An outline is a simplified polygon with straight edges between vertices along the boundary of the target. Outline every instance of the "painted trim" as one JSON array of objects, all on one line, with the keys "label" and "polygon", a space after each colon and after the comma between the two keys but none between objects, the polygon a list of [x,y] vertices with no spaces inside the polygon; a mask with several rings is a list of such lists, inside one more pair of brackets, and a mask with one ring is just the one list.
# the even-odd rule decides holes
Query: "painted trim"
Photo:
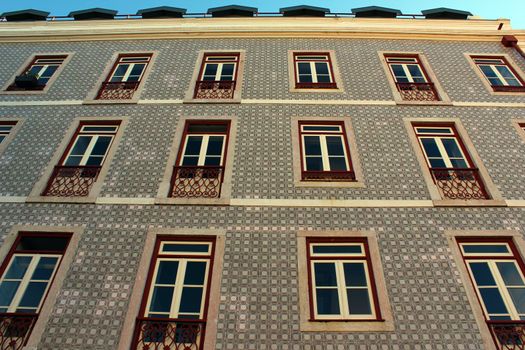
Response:
[{"label": "painted trim", "polygon": [[521,138],[523,143],[525,143],[525,119],[513,119],[512,118],[511,123],[514,127],[516,129],[517,133],[520,137]]},{"label": "painted trim", "polygon": [[[343,82],[337,61],[335,50],[326,50],[321,49],[317,50],[288,50],[287,56],[288,60],[288,70],[289,92],[306,92],[329,93],[341,93],[345,91]],[[298,53],[328,55],[329,57],[329,68],[331,71],[333,81],[337,87],[332,89],[312,89],[296,88],[296,70],[294,56]]]},{"label": "painted trim", "polygon": [[6,136],[0,144],[0,157],[7,148],[10,143],[14,140],[17,134],[20,130],[25,120],[25,118],[10,117],[0,117],[0,123],[3,122],[16,122],[16,123],[12,128],[10,132],[7,137]]}]

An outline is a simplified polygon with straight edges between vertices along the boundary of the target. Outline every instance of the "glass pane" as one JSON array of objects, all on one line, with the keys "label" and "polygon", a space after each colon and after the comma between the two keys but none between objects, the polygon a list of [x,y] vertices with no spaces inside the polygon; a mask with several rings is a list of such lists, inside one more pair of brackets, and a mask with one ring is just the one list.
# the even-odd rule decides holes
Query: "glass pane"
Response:
[{"label": "glass pane", "polygon": [[497,262],[496,264],[503,280],[504,280],[505,285],[509,286],[510,285],[517,286],[524,285],[523,280],[517,268],[517,265],[513,262]]},{"label": "glass pane", "polygon": [[314,265],[315,285],[316,287],[325,286],[337,286],[337,280],[335,267],[335,263],[320,263],[316,262]]},{"label": "glass pane", "polygon": [[131,71],[130,76],[140,76],[142,73],[146,65],[144,64],[135,64]]},{"label": "glass pane", "polygon": [[139,76],[134,76],[130,75],[126,80],[126,82],[138,82],[139,80]]},{"label": "glass pane", "polygon": [[489,314],[506,314],[508,313],[507,309],[499,292],[497,288],[483,288],[479,290],[485,306]]},{"label": "glass pane", "polygon": [[104,156],[106,153],[108,149],[111,142],[112,138],[111,136],[99,136],[97,140],[92,152],[91,151],[91,155],[99,155]]},{"label": "glass pane", "polygon": [[491,66],[485,65],[480,65],[480,68],[484,74],[487,78],[495,78],[497,77],[496,73],[492,70]]},{"label": "glass pane", "polygon": [[403,78],[404,78],[407,83],[408,81],[408,79],[406,79],[406,75],[402,65],[398,65],[394,64],[395,65],[391,65],[394,75],[397,79],[395,79],[399,82],[403,82],[398,79]]},{"label": "glass pane", "polygon": [[518,313],[522,314],[525,313],[525,288],[508,288],[508,291],[511,296],[514,305]]},{"label": "glass pane", "polygon": [[204,244],[182,243],[168,243],[163,245],[163,247],[162,251],[165,252],[189,252],[204,253],[208,253],[209,249],[209,244]]},{"label": "glass pane", "polygon": [[14,296],[18,289],[20,282],[16,281],[17,282],[9,281],[3,281],[5,282],[0,283],[0,305],[5,306],[9,306]]},{"label": "glass pane", "polygon": [[116,132],[118,128],[117,126],[84,126],[82,129],[83,132]]},{"label": "glass pane", "polygon": [[432,134],[452,134],[452,130],[449,128],[427,128],[417,127],[416,130],[417,133]]},{"label": "glass pane", "polygon": [[319,75],[328,75],[329,73],[329,71],[328,64],[323,62],[316,62],[315,65],[316,69],[316,73]]},{"label": "glass pane", "polygon": [[492,273],[489,268],[488,263],[484,262],[470,262],[469,265],[473,274],[473,276],[478,286],[495,286],[496,284],[494,279]]},{"label": "glass pane", "polygon": [[189,261],[187,263],[184,281],[184,284],[189,285],[204,285],[207,262],[195,262]]},{"label": "glass pane", "polygon": [[497,65],[499,66],[495,66],[496,70],[505,78],[515,78],[514,75],[507,66]]},{"label": "glass pane", "polygon": [[5,136],[4,135],[0,135],[0,144],[5,138]]},{"label": "glass pane", "polygon": [[436,141],[435,139],[426,138],[422,138],[421,141],[427,157],[435,157],[442,158],[442,156],[437,146]]},{"label": "glass pane", "polygon": [[206,154],[209,155],[221,155],[222,153],[223,139],[225,139],[221,136],[210,136],[209,138],[207,150]]},{"label": "glass pane", "polygon": [[489,78],[489,81],[492,86],[502,86],[504,85],[502,81],[498,78]]},{"label": "glass pane", "polygon": [[99,166],[101,165],[103,161],[103,157],[99,156],[90,156],[86,162],[86,165],[89,166]]},{"label": "glass pane", "polygon": [[157,284],[175,284],[179,263],[178,261],[160,261],[158,267],[157,274],[155,282]]},{"label": "glass pane", "polygon": [[16,311],[16,313],[36,313],[37,309],[35,308],[17,308]]},{"label": "glass pane", "polygon": [[330,156],[337,155],[344,155],[344,149],[342,137],[336,136],[327,136],[326,139],[328,155]]},{"label": "glass pane", "polygon": [[304,136],[304,142],[305,154],[308,155],[321,155],[320,137],[316,136]]},{"label": "glass pane", "polygon": [[311,75],[311,70],[310,63],[306,63],[302,62],[304,63],[298,63],[298,71],[299,75]]},{"label": "glass pane", "polygon": [[450,159],[450,161],[452,165],[453,168],[470,168],[464,159]]},{"label": "glass pane", "polygon": [[463,156],[459,147],[458,142],[456,139],[452,138],[443,138],[442,141],[444,147],[449,157],[454,158],[463,158]]},{"label": "glass pane", "polygon": [[299,75],[299,82],[302,83],[309,83],[313,82],[312,76],[310,75]]},{"label": "glass pane", "polygon": [[365,267],[363,263],[344,263],[343,266],[345,279],[345,283],[347,287],[366,287],[367,285]]},{"label": "glass pane", "polygon": [[20,302],[18,306],[23,307],[38,307],[46,289],[48,282],[30,282],[27,287]]},{"label": "glass pane", "polygon": [[203,290],[203,287],[184,287],[182,292],[180,305],[179,312],[200,313]]},{"label": "glass pane", "polygon": [[42,70],[43,66],[44,65],[34,65],[26,72],[33,75],[39,74],[38,73]]},{"label": "glass pane", "polygon": [[217,74],[218,65],[216,64],[206,64],[204,72],[204,76],[203,80],[215,80],[216,72]]},{"label": "glass pane", "polygon": [[441,159],[429,159],[430,164],[431,168],[445,168],[446,166],[443,160]]},{"label": "glass pane", "polygon": [[317,313],[321,315],[336,315],[340,314],[340,309],[337,289],[316,289]]},{"label": "glass pane", "polygon": [[508,85],[511,86],[522,86],[521,82],[516,79],[507,78],[506,80]]},{"label": "glass pane", "polygon": [[40,77],[46,78],[50,78],[55,72],[58,68],[58,66],[48,66],[43,73],[42,73]]},{"label": "glass pane", "polygon": [[187,139],[186,147],[185,151],[185,155],[199,155],[202,143],[203,136],[188,136]]},{"label": "glass pane", "polygon": [[348,170],[346,164],[346,162],[345,157],[330,157],[329,160],[330,167],[330,171],[344,171]]},{"label": "glass pane", "polygon": [[79,165],[82,159],[82,156],[69,156],[64,163],[64,165],[69,166],[74,166]]},{"label": "glass pane", "polygon": [[407,67],[409,71],[413,78],[422,77],[424,76],[419,65],[407,65]]},{"label": "glass pane", "polygon": [[154,312],[169,312],[171,305],[173,296],[174,288],[172,287],[154,287],[153,294],[149,311]]},{"label": "glass pane", "polygon": [[330,76],[326,75],[317,75],[317,82],[322,83],[330,83],[331,81]]},{"label": "glass pane", "polygon": [[204,165],[209,166],[220,166],[221,164],[221,157],[219,156],[209,156],[211,157],[206,157],[205,160]]},{"label": "glass pane", "polygon": [[30,263],[32,259],[32,257],[28,256],[15,256],[15,257],[8,270],[4,277],[4,279],[22,279],[25,274]]},{"label": "glass pane", "polygon": [[41,257],[33,274],[30,280],[49,280],[51,277],[59,258],[53,257]]},{"label": "glass pane", "polygon": [[182,161],[182,164],[180,165],[187,166],[196,166],[198,163],[198,156],[185,156]]},{"label": "glass pane", "polygon": [[511,320],[511,317],[509,316],[489,316],[489,319],[492,320]]},{"label": "glass pane", "polygon": [[125,75],[129,67],[129,64],[119,64],[116,68],[114,74],[113,73],[113,78],[122,77]]},{"label": "glass pane", "polygon": [[370,315],[372,312],[368,293],[368,289],[348,289],[347,292],[348,303],[349,309],[349,313],[353,315]]},{"label": "glass pane", "polygon": [[509,251],[508,246],[503,244],[485,245],[480,245],[470,244],[466,245],[462,245],[463,251],[468,254],[476,254],[480,253],[480,254],[503,253],[509,253]]},{"label": "glass pane", "polygon": [[[222,70],[221,72],[221,80],[233,80],[230,78],[234,75],[234,64],[223,64]],[[229,78],[227,79],[222,79],[224,77],[231,77]]]},{"label": "glass pane", "polygon": [[72,155],[84,155],[85,152],[91,141],[93,137],[94,136],[79,136],[76,141],[70,153]]},{"label": "glass pane", "polygon": [[359,245],[314,245],[312,249],[314,254],[362,254],[362,247]]},{"label": "glass pane", "polygon": [[306,160],[306,170],[309,171],[323,171],[323,167],[322,158],[320,157],[307,157]]}]

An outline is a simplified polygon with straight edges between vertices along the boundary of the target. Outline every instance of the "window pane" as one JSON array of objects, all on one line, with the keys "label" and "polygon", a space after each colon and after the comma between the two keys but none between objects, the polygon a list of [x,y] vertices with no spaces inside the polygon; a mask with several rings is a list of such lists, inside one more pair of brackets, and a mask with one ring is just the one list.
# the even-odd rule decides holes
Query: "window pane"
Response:
[{"label": "window pane", "polygon": [[105,155],[108,149],[111,142],[112,138],[111,136],[102,136],[98,137],[97,141],[91,153],[91,155],[101,155],[101,156]]},{"label": "window pane", "polygon": [[497,262],[496,264],[503,280],[504,280],[505,285],[509,286],[510,285],[516,286],[525,285],[515,263],[511,262]]},{"label": "window pane", "polygon": [[185,156],[183,159],[182,164],[180,165],[187,166],[196,166],[198,163],[198,156]]},{"label": "window pane", "polygon": [[344,263],[343,266],[345,279],[345,283],[347,287],[366,287],[367,285],[366,275],[365,268],[363,263]]},{"label": "window pane", "polygon": [[337,280],[335,267],[335,263],[320,263],[316,262],[314,264],[315,286],[319,287],[322,286],[337,286]]},{"label": "window pane", "polygon": [[480,65],[480,68],[484,74],[487,78],[495,78],[497,77],[496,73],[492,70],[491,66],[485,65]]},{"label": "window pane", "polygon": [[340,314],[340,309],[337,289],[316,289],[317,313],[321,315],[336,315]]},{"label": "window pane", "polygon": [[441,158],[442,156],[437,146],[435,139],[426,138],[422,138],[421,141],[427,157],[436,157]]},{"label": "window pane", "polygon": [[204,285],[207,262],[193,262],[191,261],[187,263],[185,274],[184,284],[188,285]]},{"label": "window pane", "polygon": [[327,75],[317,75],[317,82],[322,83],[330,83],[331,81],[330,77]]},{"label": "window pane", "polygon": [[93,136],[79,136],[76,141],[70,153],[72,155],[84,155],[85,152]]},{"label": "window pane", "polygon": [[488,263],[484,262],[480,262],[476,263],[474,262],[470,262],[469,265],[472,271],[475,281],[478,286],[495,286],[496,284],[492,274],[489,268]]},{"label": "window pane", "polygon": [[219,156],[212,156],[210,157],[206,157],[205,160],[204,165],[207,166],[220,166],[221,164],[221,157]]},{"label": "window pane", "polygon": [[[408,80],[406,77],[406,75],[402,65],[398,65],[394,64],[395,65],[391,65],[394,75],[397,79],[395,79],[399,82],[408,82]],[[399,79],[404,77],[404,81],[400,81]]]},{"label": "window pane", "polygon": [[142,73],[146,65],[144,64],[135,64],[131,71],[130,75],[133,76],[140,76]]},{"label": "window pane", "polygon": [[155,283],[158,284],[175,284],[179,263],[178,261],[160,261],[158,266],[157,275]]},{"label": "window pane", "polygon": [[20,282],[16,281],[17,282],[11,281],[5,281],[0,284],[0,305],[5,306],[9,306],[15,294],[18,289]]},{"label": "window pane", "polygon": [[55,72],[58,68],[58,66],[48,66],[45,70],[41,75],[40,77],[46,78],[50,78]]},{"label": "window pane", "polygon": [[33,280],[49,280],[51,277],[53,273],[55,267],[58,261],[58,258],[54,257],[41,257],[35,270],[31,278]]},{"label": "window pane", "polygon": [[502,81],[498,78],[489,78],[489,81],[492,86],[502,86],[504,85]]},{"label": "window pane", "polygon": [[222,155],[223,139],[225,139],[221,136],[210,136],[209,138],[207,150],[206,154],[209,155]]},{"label": "window pane", "polygon": [[26,72],[33,75],[39,74],[38,73],[42,70],[43,66],[44,65],[34,65]]},{"label": "window pane", "polygon": [[407,69],[408,69],[413,78],[419,77],[423,77],[424,76],[421,69],[419,65],[407,65]]},{"label": "window pane", "polygon": [[469,244],[467,245],[462,245],[463,251],[466,253],[471,254],[475,254],[479,253],[483,254],[498,253],[509,253],[509,250],[507,245],[500,244],[498,245],[473,245]]},{"label": "window pane", "polygon": [[508,291],[511,296],[514,305],[517,310],[519,314],[525,313],[525,288],[508,288]]},{"label": "window pane", "polygon": [[362,254],[362,247],[359,245],[314,245],[312,250],[314,254]]},{"label": "window pane", "polygon": [[82,156],[69,156],[66,160],[64,164],[64,165],[69,166],[74,166],[79,165],[82,159]]},{"label": "window pane", "polygon": [[506,307],[497,288],[483,288],[479,290],[485,306],[489,314],[507,314],[508,312]]},{"label": "window pane", "polygon": [[202,297],[203,289],[202,287],[184,287],[182,293],[181,297],[181,301],[179,309],[179,312],[198,313],[200,312],[201,306]]},{"label": "window pane", "polygon": [[116,68],[114,73],[113,76],[114,78],[119,77],[123,77],[126,73],[129,67],[129,64],[119,64]]},{"label": "window pane", "polygon": [[298,71],[299,75],[310,75],[312,74],[311,71],[310,63],[298,63]]},{"label": "window pane", "polygon": [[[223,64],[222,68],[221,77],[228,76],[232,77],[234,74],[234,64]],[[230,80],[232,79],[228,79],[226,80]]]},{"label": "window pane", "polygon": [[515,78],[514,75],[507,66],[497,65],[499,66],[495,66],[496,70],[505,78]]},{"label": "window pane", "polygon": [[199,155],[201,147],[203,137],[201,136],[188,136],[186,145],[185,154],[186,155]]},{"label": "window pane", "polygon": [[[218,65],[216,64],[206,64],[204,72],[204,76],[205,76],[203,80],[215,80],[215,78],[217,71]],[[208,78],[210,79],[207,79]]]},{"label": "window pane", "polygon": [[299,75],[299,82],[302,83],[309,83],[313,82],[312,77],[311,75]]},{"label": "window pane", "polygon": [[309,171],[323,171],[323,167],[322,158],[320,157],[307,157],[306,160],[306,170]]},{"label": "window pane", "polygon": [[319,76],[319,74],[324,75],[328,75],[329,73],[328,64],[326,63],[320,62],[316,62],[315,64],[316,70],[316,72]]},{"label": "window pane", "polygon": [[443,160],[441,159],[431,159],[429,160],[431,168],[445,168],[446,166]]},{"label": "window pane", "polygon": [[3,278],[8,279],[19,279],[23,278],[32,259],[32,257],[28,256],[16,256],[13,260],[9,269]]},{"label": "window pane", "polygon": [[336,155],[344,155],[344,149],[342,137],[336,136],[327,136],[326,139],[328,154],[329,155],[331,156]]},{"label": "window pane", "polygon": [[318,136],[304,136],[304,142],[305,154],[308,155],[321,155],[321,151],[320,140]]},{"label": "window pane", "polygon": [[173,295],[174,287],[154,287],[153,294],[149,311],[154,312],[169,312],[171,306]]},{"label": "window pane", "polygon": [[27,287],[19,304],[20,307],[38,307],[47,286],[47,282],[30,282]]},{"label": "window pane", "polygon": [[[469,167],[465,160],[463,159],[450,159],[451,163],[453,168],[467,168]],[[467,175],[466,173],[465,175]]]},{"label": "window pane", "polygon": [[344,171],[348,170],[346,166],[346,162],[344,157],[330,157],[329,160],[330,167],[330,171]]},{"label": "window pane", "polygon": [[90,157],[89,157],[86,163],[87,166],[99,166],[101,165],[103,161],[103,157],[99,156],[92,156]]},{"label": "window pane", "polygon": [[349,309],[349,313],[355,315],[369,315],[372,313],[371,308],[369,297],[367,289],[348,289],[347,294]]},{"label": "window pane", "polygon": [[165,243],[162,250],[164,252],[185,252],[204,253],[208,253],[209,249],[209,244],[202,244],[182,243]]},{"label": "window pane", "polygon": [[449,157],[454,158],[463,158],[463,156],[459,147],[457,140],[453,138],[443,138],[442,141],[443,145],[445,148]]}]

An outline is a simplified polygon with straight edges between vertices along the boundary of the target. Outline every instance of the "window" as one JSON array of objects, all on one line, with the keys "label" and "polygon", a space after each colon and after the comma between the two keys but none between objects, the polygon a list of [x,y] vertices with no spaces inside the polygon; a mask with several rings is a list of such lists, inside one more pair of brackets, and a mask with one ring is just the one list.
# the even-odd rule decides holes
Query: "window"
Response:
[{"label": "window", "polygon": [[236,88],[239,62],[240,58],[240,53],[218,54],[213,54],[204,54],[198,78],[198,80],[195,85],[195,89],[193,98],[198,99],[233,99]]},{"label": "window", "polygon": [[352,167],[349,148],[345,128],[343,122],[322,122],[299,121],[298,125],[299,131],[301,153],[302,175],[302,180],[309,181],[321,180],[340,181],[355,181],[355,175]]},{"label": "window", "polygon": [[489,83],[493,90],[497,92],[525,92],[525,85],[522,79],[512,66],[509,63],[505,57],[493,56],[471,56],[471,58],[482,74]]},{"label": "window", "polygon": [[403,100],[416,101],[439,101],[440,99],[436,89],[433,83],[429,78],[427,73],[420,59],[419,55],[384,55],[390,72],[395,82],[395,84]]},{"label": "window", "polygon": [[224,166],[226,158],[226,153],[230,128],[230,121],[221,121],[191,120],[186,122],[184,131],[179,150],[179,155],[172,176],[172,190],[170,191],[171,197],[202,197],[215,198],[220,196],[221,186],[224,176]]},{"label": "window", "polygon": [[486,190],[478,170],[474,165],[453,123],[412,123],[412,126],[434,182],[439,189],[443,197],[450,199],[488,199],[490,198]]},{"label": "window", "polygon": [[57,72],[61,65],[63,65],[68,55],[58,55],[54,56],[50,55],[44,56],[35,56],[29,65],[22,71],[20,75],[16,76],[14,82],[6,88],[7,91],[33,91],[44,90],[49,81]]},{"label": "window", "polygon": [[378,305],[378,301],[366,238],[331,238],[327,239],[317,238],[307,238],[307,257],[309,273],[309,288],[311,304],[311,320],[381,320],[381,315]]},{"label": "window", "polygon": [[12,131],[13,128],[15,127],[16,123],[15,121],[0,121],[0,144],[7,138]]},{"label": "window", "polygon": [[132,349],[150,347],[155,348],[174,347],[202,349],[204,341],[204,332],[206,327],[207,309],[207,302],[209,295],[209,290],[215,245],[215,238],[175,237],[168,238],[160,236],[157,240],[142,304],[136,327]]},{"label": "window", "polygon": [[8,255],[1,266],[0,291],[0,336],[3,344],[9,344],[9,349],[21,349],[27,341],[38,316],[45,299],[70,240],[71,234],[52,233],[46,234],[41,233],[21,232],[17,237]]},{"label": "window", "polygon": [[295,52],[293,55],[294,60],[295,80],[295,88],[307,88],[314,89],[318,88],[333,89],[337,88],[337,85],[335,81],[330,54],[326,53],[312,54],[314,53],[299,53]]},{"label": "window", "polygon": [[132,99],[142,80],[147,68],[150,63],[152,58],[152,54],[124,54],[119,55],[107,78],[103,83],[95,99],[104,100],[125,100]]},{"label": "window", "polygon": [[59,161],[59,165],[55,166],[53,173],[43,193],[44,196],[63,196],[67,197],[84,196],[88,196],[92,186],[97,179],[99,173],[119,128],[120,122],[81,122],[65,152]]}]

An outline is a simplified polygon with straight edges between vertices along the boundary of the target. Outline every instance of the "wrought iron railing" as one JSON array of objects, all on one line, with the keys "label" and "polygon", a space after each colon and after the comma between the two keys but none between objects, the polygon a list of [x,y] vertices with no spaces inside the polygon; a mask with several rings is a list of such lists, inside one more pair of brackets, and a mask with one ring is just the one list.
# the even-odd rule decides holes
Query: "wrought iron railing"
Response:
[{"label": "wrought iron railing", "polygon": [[6,313],[0,313],[0,350],[20,350],[23,348],[27,341],[38,316],[37,314],[28,314]]},{"label": "wrought iron railing", "polygon": [[103,100],[125,100],[132,99],[134,94],[138,87],[140,82],[103,82],[101,87],[97,95],[96,99]]},{"label": "wrought iron railing", "polygon": [[302,171],[302,180],[309,181],[356,181],[355,173],[351,171]]},{"label": "wrought iron railing", "polygon": [[216,198],[220,197],[221,187],[223,181],[224,171],[224,167],[220,166],[175,166],[172,174],[170,195],[171,197],[202,198]]},{"label": "wrought iron railing", "polygon": [[433,83],[396,83],[398,90],[400,93],[403,100],[412,101],[439,101],[439,96],[437,92]]},{"label": "wrought iron railing", "polygon": [[500,85],[500,86],[493,85],[492,87],[495,92],[525,92],[525,87],[523,86],[504,86]]},{"label": "wrought iron railing", "polygon": [[487,321],[490,330],[495,343],[498,350],[525,350],[525,321]]},{"label": "wrought iron railing", "polygon": [[465,200],[470,199],[489,199],[488,193],[486,191],[477,168],[431,168],[430,171],[431,172],[435,183],[441,192],[444,198],[451,199],[461,199]]},{"label": "wrought iron railing", "polygon": [[55,166],[53,172],[43,193],[44,196],[76,197],[88,196],[91,188],[96,181],[101,168],[100,166]]},{"label": "wrought iron railing", "polygon": [[203,350],[205,327],[205,321],[177,319],[145,318],[137,318],[133,342],[131,349],[134,350]]},{"label": "wrought iron railing", "polygon": [[336,89],[338,84],[334,83],[326,83],[328,82],[323,83],[303,82],[296,82],[296,88],[301,89]]},{"label": "wrought iron railing", "polygon": [[194,97],[196,99],[233,99],[236,85],[236,81],[197,81],[195,86]]}]

